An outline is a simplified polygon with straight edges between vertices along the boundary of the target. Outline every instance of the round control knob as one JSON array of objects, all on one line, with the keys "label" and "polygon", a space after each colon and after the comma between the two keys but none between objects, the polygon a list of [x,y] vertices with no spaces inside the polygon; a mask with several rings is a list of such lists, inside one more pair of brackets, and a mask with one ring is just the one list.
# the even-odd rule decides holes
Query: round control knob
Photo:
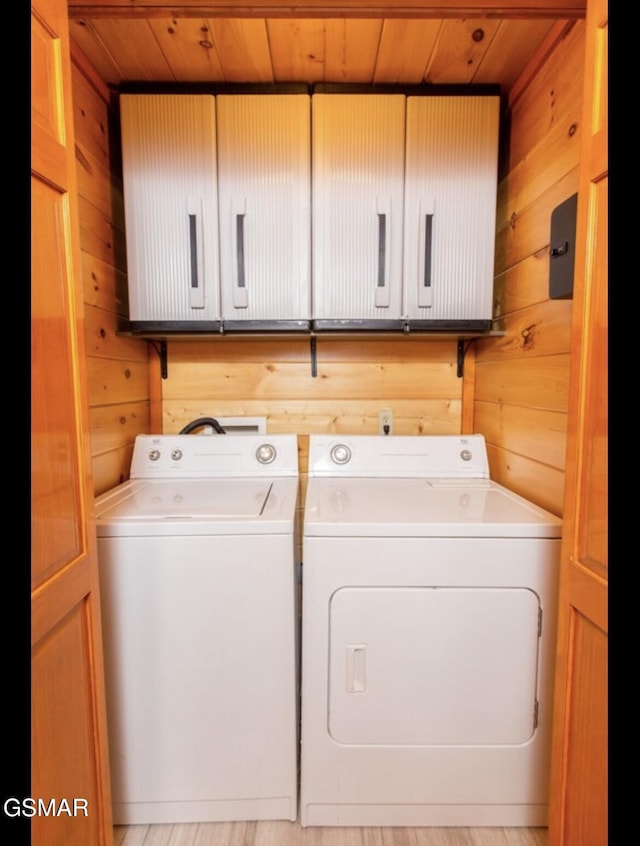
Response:
[{"label": "round control knob", "polygon": [[351,451],[345,444],[336,444],[331,450],[330,455],[334,463],[342,465],[347,463],[351,457]]},{"label": "round control knob", "polygon": [[463,461],[469,461],[473,458],[472,453],[470,450],[462,450],[460,454],[460,458],[461,457]]},{"label": "round control knob", "polygon": [[178,461],[183,457],[183,453],[181,449],[177,448],[176,448],[171,451],[171,457],[173,460]]},{"label": "round control knob", "polygon": [[266,443],[260,445],[257,449],[255,455],[259,463],[264,464],[270,464],[275,460],[277,452],[273,445]]},{"label": "round control knob", "polygon": [[159,459],[161,455],[160,451],[158,449],[154,449],[149,451],[148,456],[149,460],[154,461],[160,460]]}]

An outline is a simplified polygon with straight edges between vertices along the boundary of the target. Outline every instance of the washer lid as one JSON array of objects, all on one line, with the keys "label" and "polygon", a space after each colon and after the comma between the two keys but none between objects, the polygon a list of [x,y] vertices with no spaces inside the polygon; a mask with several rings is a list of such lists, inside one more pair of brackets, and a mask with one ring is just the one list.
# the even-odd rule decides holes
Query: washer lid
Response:
[{"label": "washer lid", "polygon": [[253,481],[221,480],[200,481],[176,480],[169,484],[161,482],[150,482],[130,491],[129,496],[115,504],[101,515],[103,519],[115,519],[131,521],[182,518],[186,516],[192,518],[204,517],[208,519],[229,518],[255,518],[260,516],[263,512],[272,487],[272,482],[257,480]]},{"label": "washer lid", "polygon": [[420,479],[402,478],[370,479],[311,478],[308,484],[304,523],[304,536],[456,537],[561,537],[561,519],[488,479]]},{"label": "washer lid", "polygon": [[297,498],[297,478],[263,479],[226,479],[202,480],[185,479],[165,480],[130,480],[96,499],[97,528],[99,536],[157,534],[212,534],[250,532],[280,532],[292,530]]}]

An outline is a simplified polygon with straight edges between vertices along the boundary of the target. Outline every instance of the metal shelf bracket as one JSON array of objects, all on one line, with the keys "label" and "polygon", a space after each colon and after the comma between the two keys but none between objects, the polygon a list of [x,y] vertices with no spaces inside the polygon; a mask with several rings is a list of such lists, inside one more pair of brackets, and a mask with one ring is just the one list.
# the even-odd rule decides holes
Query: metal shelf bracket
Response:
[{"label": "metal shelf bracket", "polygon": [[461,339],[458,340],[457,349],[457,377],[462,378],[464,374],[464,360],[470,346],[478,340],[478,338],[473,338],[466,341]]},{"label": "metal shelf bracket", "polygon": [[161,373],[162,379],[168,379],[168,362],[167,343],[163,340],[159,341],[159,348],[154,340],[147,339],[148,343],[154,348],[160,359]]}]

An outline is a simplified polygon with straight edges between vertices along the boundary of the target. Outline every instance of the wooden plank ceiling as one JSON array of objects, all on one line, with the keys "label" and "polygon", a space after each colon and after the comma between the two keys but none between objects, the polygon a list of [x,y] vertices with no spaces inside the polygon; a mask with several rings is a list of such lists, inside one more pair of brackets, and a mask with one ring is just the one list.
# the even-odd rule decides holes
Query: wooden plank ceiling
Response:
[{"label": "wooden plank ceiling", "polygon": [[574,20],[585,16],[585,0],[509,0],[498,4],[489,0],[468,0],[459,4],[418,0],[351,2],[336,0],[293,0],[287,4],[271,0],[237,3],[221,0],[205,3],[198,0],[135,0],[69,0],[71,35],[104,82],[117,88],[122,83],[263,83],[454,84],[498,83],[507,96],[521,75],[535,72],[535,66]]}]

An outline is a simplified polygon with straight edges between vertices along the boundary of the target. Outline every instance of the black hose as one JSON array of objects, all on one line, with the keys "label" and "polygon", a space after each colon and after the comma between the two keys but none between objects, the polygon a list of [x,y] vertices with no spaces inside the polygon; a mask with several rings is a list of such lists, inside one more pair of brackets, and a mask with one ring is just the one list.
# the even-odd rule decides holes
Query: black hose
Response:
[{"label": "black hose", "polygon": [[226,434],[225,430],[219,422],[215,418],[209,417],[203,417],[194,420],[187,424],[178,434],[190,434],[195,430],[204,426],[210,426],[219,434]]}]

